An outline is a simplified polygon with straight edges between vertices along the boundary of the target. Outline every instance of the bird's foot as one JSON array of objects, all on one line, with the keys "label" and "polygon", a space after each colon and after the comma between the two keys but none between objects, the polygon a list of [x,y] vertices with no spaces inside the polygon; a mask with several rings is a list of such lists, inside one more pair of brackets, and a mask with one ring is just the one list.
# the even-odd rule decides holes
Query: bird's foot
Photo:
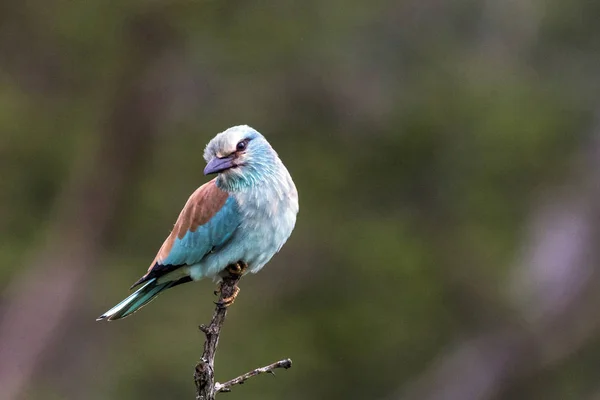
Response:
[{"label": "bird's foot", "polygon": [[239,293],[241,289],[235,285],[234,290],[234,292],[231,296],[224,298],[221,299],[218,301],[214,303],[221,308],[227,308],[233,304]]},{"label": "bird's foot", "polygon": [[234,276],[242,276],[246,270],[247,269],[247,265],[246,263],[242,261],[238,261],[236,264],[232,264],[226,267],[227,272],[231,275]]}]

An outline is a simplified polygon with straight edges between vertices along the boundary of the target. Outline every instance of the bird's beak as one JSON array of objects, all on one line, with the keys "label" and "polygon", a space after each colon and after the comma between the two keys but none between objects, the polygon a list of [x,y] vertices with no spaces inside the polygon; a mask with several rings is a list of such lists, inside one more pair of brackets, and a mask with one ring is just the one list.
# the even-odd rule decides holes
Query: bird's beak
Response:
[{"label": "bird's beak", "polygon": [[225,157],[221,158],[215,157],[208,163],[204,170],[204,174],[207,175],[217,173],[233,167],[234,166],[233,161],[234,157],[232,155]]}]

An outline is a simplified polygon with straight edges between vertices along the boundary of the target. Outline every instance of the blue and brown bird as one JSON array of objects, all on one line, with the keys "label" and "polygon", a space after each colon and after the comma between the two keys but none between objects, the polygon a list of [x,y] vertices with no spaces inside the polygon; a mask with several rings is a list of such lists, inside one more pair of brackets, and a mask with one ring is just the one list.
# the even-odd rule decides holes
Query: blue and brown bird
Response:
[{"label": "blue and brown bird", "polygon": [[[98,318],[98,320],[116,320],[130,315],[154,299],[160,292],[180,284],[207,278],[219,280],[231,265],[243,266],[243,274],[249,272],[256,273],[281,249],[293,230],[299,208],[297,190],[289,173],[275,151],[264,137],[251,127],[243,125],[230,128],[214,137],[205,148],[204,155],[207,164],[204,170],[204,175],[217,174],[216,178],[199,187],[189,198],[179,216],[172,231],[161,247],[146,274],[131,287],[142,286],[131,295]],[[225,301],[229,304],[236,298],[233,296]]]}]

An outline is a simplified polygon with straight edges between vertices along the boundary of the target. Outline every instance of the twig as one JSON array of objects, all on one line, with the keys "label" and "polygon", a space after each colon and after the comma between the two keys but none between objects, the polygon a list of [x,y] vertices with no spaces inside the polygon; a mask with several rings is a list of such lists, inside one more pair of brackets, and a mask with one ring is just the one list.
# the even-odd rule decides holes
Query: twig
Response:
[{"label": "twig", "polygon": [[232,386],[239,384],[240,385],[244,383],[248,379],[254,376],[264,373],[270,373],[274,375],[274,369],[281,368],[287,369],[292,367],[292,363],[291,359],[284,359],[263,367],[255,369],[238,377],[228,381],[222,384],[218,383],[215,384],[215,392],[230,392]]},{"label": "twig", "polygon": [[[226,317],[227,311],[225,300],[235,295],[239,290],[237,285],[241,277],[241,273],[228,273],[223,278],[220,288],[220,295],[211,321],[209,325],[200,325],[199,328],[206,336],[203,353],[201,359],[198,363],[195,368],[194,378],[196,386],[196,400],[214,400],[217,392],[229,392],[232,386],[238,384],[243,384],[247,379],[265,372],[273,373],[273,370],[277,368],[283,368],[287,369],[291,367],[292,363],[290,359],[285,359],[264,367],[256,369],[236,378],[221,384],[214,381],[214,361],[218,344],[221,329]],[[238,265],[238,269],[243,270],[245,266]]]}]

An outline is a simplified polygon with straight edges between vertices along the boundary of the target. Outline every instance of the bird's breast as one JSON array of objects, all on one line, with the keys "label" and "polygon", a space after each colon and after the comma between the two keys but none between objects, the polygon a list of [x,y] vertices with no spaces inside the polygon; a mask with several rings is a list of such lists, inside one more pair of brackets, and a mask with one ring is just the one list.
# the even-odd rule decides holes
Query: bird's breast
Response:
[{"label": "bird's breast", "polygon": [[291,187],[259,187],[254,190],[241,193],[236,198],[243,216],[238,238],[244,249],[245,261],[248,265],[250,272],[257,272],[274,254],[278,252],[289,237],[294,227],[298,210],[298,200],[296,190],[292,182]]}]

